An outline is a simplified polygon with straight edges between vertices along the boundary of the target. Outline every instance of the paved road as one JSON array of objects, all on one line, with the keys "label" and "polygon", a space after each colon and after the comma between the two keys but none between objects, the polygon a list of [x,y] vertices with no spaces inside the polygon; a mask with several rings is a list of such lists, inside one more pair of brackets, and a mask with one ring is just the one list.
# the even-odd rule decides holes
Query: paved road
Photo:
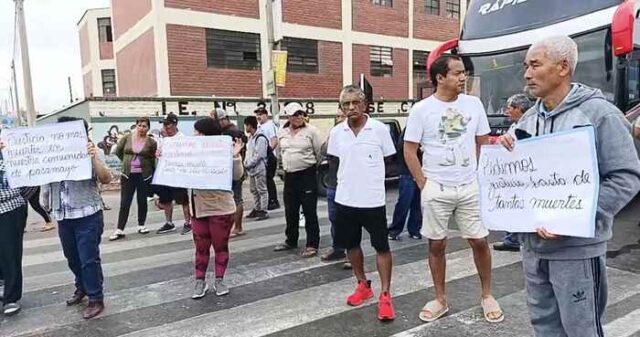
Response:
[{"label": "paved road", "polygon": [[[272,213],[269,221],[245,223],[249,235],[232,240],[230,266],[226,279],[232,290],[228,296],[219,298],[212,293],[200,301],[190,299],[193,282],[193,244],[190,236],[182,236],[177,233],[162,235],[150,234],[145,236],[134,234],[135,214],[133,210],[126,240],[115,242],[106,241],[114,226],[118,210],[106,211],[107,226],[101,248],[104,265],[107,309],[103,315],[91,321],[82,321],[80,307],[67,308],[63,301],[73,290],[71,274],[68,270],[55,233],[37,233],[40,220],[34,213],[30,216],[24,256],[25,286],[22,314],[0,322],[0,336],[242,336],[446,336],[493,336],[515,337],[532,335],[525,306],[520,253],[493,253],[494,294],[499,298],[507,317],[503,324],[491,325],[483,321],[478,298],[478,282],[470,250],[455,230],[449,245],[447,282],[452,312],[448,316],[432,324],[422,324],[417,317],[419,310],[434,294],[425,260],[426,242],[405,238],[392,244],[395,265],[392,285],[397,318],[393,323],[383,324],[375,319],[375,302],[360,308],[347,307],[345,297],[354,287],[351,272],[343,270],[340,264],[325,264],[317,258],[302,260],[295,252],[275,253],[271,247],[283,239],[284,215],[282,209]],[[609,252],[610,297],[605,330],[610,337],[640,336],[640,233],[639,220],[640,200],[635,200],[616,220],[616,233]],[[322,201],[318,204],[323,248],[330,244],[326,203]],[[365,239],[367,270],[378,290],[373,253]],[[152,209],[149,219],[150,229],[160,228],[163,214]],[[388,214],[389,218],[397,193],[392,187],[388,194]],[[114,207],[118,202],[118,194],[107,194],[107,201]],[[501,233],[493,233],[490,241],[499,241]]]}]

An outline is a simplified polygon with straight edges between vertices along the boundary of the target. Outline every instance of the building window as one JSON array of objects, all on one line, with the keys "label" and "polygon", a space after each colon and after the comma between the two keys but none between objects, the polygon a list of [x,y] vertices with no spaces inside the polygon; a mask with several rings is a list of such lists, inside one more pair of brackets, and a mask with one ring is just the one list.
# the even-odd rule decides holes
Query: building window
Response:
[{"label": "building window", "polygon": [[285,37],[282,44],[283,49],[288,51],[287,70],[291,72],[308,73],[318,73],[318,41],[316,40],[291,38]]},{"label": "building window", "polygon": [[425,51],[413,50],[413,75],[415,83],[421,83],[427,81],[427,58],[429,53]]},{"label": "building window", "polygon": [[371,0],[371,2],[375,5],[377,5],[385,7],[393,7],[393,0]]},{"label": "building window", "polygon": [[112,69],[105,69],[101,71],[102,78],[103,96],[110,95],[115,95],[116,93],[116,84],[115,71]]},{"label": "building window", "polygon": [[446,0],[446,5],[445,3],[446,9],[446,16],[450,18],[459,18],[460,16],[460,0]]},{"label": "building window", "polygon": [[389,77],[393,76],[393,67],[392,52],[392,48],[388,47],[370,46],[370,71],[372,76],[385,77]]},{"label": "building window", "polygon": [[98,18],[97,20],[98,24],[99,40],[101,42],[112,42],[113,38],[112,39],[112,34],[111,19],[109,18]]},{"label": "building window", "polygon": [[210,29],[206,29],[206,41],[207,67],[231,69],[259,70],[261,67],[260,34],[231,31]]},{"label": "building window", "polygon": [[440,13],[440,0],[426,0],[426,13],[430,15],[439,15]]}]

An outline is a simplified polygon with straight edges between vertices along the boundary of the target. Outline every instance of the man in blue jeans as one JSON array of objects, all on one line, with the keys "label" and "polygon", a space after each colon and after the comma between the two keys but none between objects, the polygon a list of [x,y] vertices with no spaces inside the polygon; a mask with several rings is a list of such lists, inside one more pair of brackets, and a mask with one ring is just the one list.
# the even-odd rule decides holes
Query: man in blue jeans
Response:
[{"label": "man in blue jeans", "polygon": [[407,228],[410,238],[418,240],[422,239],[420,232],[422,225],[422,213],[420,197],[421,191],[415,182],[405,163],[403,152],[404,146],[404,130],[399,137],[396,144],[399,172],[399,193],[397,202],[394,210],[392,223],[388,229],[389,231],[388,238],[391,240],[398,240],[403,229],[408,216]]},{"label": "man in blue jeans", "polygon": [[[69,266],[75,277],[75,293],[65,302],[70,306],[80,304],[86,295],[90,300],[83,314],[83,319],[89,319],[98,315],[104,310],[103,295],[103,277],[99,247],[104,227],[102,207],[98,184],[108,184],[112,178],[110,172],[94,147],[93,143],[89,140],[87,147],[93,170],[93,177],[89,180],[56,182],[44,186],[41,195],[41,202],[44,207],[50,209],[58,224],[59,235],[64,253]],[[70,122],[82,119],[71,117],[59,117],[58,122]],[[88,124],[83,119],[86,130]]]},{"label": "man in blue jeans", "polygon": [[[335,197],[337,185],[337,174],[339,163],[339,159],[334,156],[327,155],[327,151],[328,139],[322,146],[321,152],[326,158],[328,162],[328,168],[326,186],[328,213],[329,220],[331,225],[332,250],[321,256],[321,261],[328,262],[338,261],[346,259],[346,253],[344,248],[338,247],[335,238],[335,222],[336,210]],[[344,115],[340,109],[338,109],[335,120],[336,125],[344,121]],[[349,261],[346,261],[343,266],[344,269],[351,269],[351,265]]]}]

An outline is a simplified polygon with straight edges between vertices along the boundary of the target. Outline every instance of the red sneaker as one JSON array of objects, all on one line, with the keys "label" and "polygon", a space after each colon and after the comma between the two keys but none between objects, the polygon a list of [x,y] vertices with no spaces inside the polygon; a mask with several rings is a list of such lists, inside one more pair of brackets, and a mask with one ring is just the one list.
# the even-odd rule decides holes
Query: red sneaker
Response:
[{"label": "red sneaker", "polygon": [[373,298],[374,294],[371,288],[371,281],[359,281],[354,293],[350,295],[347,299],[347,304],[351,306],[359,306],[369,299]]},{"label": "red sneaker", "polygon": [[393,306],[391,302],[391,295],[387,292],[385,292],[380,295],[378,306],[378,319],[381,321],[390,321],[395,319],[395,312]]}]

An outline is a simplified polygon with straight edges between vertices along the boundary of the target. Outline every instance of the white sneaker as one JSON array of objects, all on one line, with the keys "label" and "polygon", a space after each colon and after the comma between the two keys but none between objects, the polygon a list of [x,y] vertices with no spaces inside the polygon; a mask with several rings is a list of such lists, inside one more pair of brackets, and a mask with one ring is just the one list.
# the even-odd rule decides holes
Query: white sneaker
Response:
[{"label": "white sneaker", "polygon": [[137,228],[137,232],[140,234],[148,234],[149,232],[149,230],[145,227],[147,226],[138,226]]},{"label": "white sneaker", "polygon": [[110,241],[113,241],[121,239],[125,237],[125,235],[123,231],[119,229],[116,229],[115,231],[109,238]]},{"label": "white sneaker", "polygon": [[302,212],[300,215],[299,223],[299,227],[302,228],[306,227],[305,226],[305,218]]}]

